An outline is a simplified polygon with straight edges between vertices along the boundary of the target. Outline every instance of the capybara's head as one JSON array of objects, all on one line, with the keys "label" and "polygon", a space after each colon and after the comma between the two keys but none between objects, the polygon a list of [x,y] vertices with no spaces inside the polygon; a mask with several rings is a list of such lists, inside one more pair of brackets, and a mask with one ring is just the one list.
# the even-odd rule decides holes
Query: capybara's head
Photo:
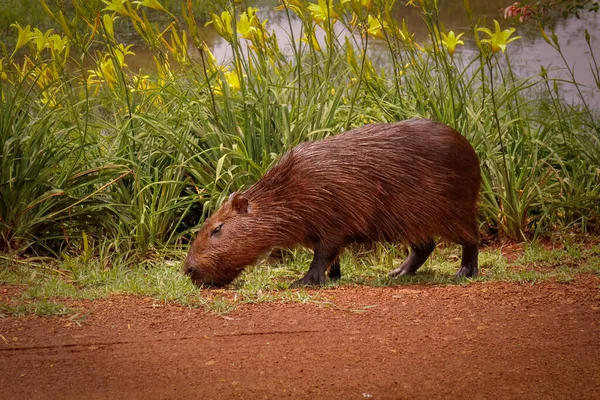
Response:
[{"label": "capybara's head", "polygon": [[261,250],[256,248],[256,241],[250,228],[253,218],[250,214],[250,208],[248,200],[243,194],[235,192],[231,195],[228,200],[209,218],[205,222],[191,246],[184,265],[184,272],[189,275],[193,282],[198,285],[207,284],[205,285],[224,286],[234,280],[242,271],[245,266],[254,262],[260,255]]}]

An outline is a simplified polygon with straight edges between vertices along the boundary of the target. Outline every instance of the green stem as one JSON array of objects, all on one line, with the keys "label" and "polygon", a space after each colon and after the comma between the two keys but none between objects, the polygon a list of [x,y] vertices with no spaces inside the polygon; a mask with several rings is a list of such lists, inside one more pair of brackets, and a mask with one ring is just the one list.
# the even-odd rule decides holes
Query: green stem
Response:
[{"label": "green stem", "polygon": [[364,67],[366,62],[367,56],[368,39],[369,37],[368,32],[365,28],[365,39],[364,46],[362,54],[362,59],[357,84],[353,94],[350,110],[348,114],[347,120],[345,125],[345,129],[348,130],[350,127],[351,120],[355,104],[359,90],[361,86],[364,72]]},{"label": "green stem", "polygon": [[[490,73],[490,96],[492,103],[494,120],[495,120],[503,163],[504,168],[503,173],[504,183],[505,187],[504,190],[507,197],[510,197],[509,202],[509,206],[515,205],[514,193],[509,176],[508,164],[506,158],[506,149],[502,135],[502,133],[495,96],[494,84],[493,69],[491,62],[491,59],[488,55],[487,59],[487,63]],[[517,227],[519,232],[514,232],[513,229],[508,229],[510,230],[509,234],[513,236],[517,236],[517,234],[522,234],[520,227]],[[504,210],[505,214],[506,210]]]}]

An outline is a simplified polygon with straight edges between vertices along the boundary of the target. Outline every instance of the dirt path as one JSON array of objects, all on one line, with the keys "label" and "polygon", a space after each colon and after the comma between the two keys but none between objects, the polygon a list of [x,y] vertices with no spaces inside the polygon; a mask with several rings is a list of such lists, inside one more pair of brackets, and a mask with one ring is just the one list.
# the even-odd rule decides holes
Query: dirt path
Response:
[{"label": "dirt path", "polygon": [[600,399],[600,278],[588,276],[569,284],[545,283],[537,285],[486,283],[449,287],[341,288],[321,292],[337,306],[308,304],[266,304],[245,306],[224,317],[171,305],[156,308],[150,299],[119,296],[101,301],[76,303],[91,313],[81,326],[65,318],[0,319],[0,391],[0,399],[129,399],[180,398],[207,399],[254,398],[417,399]]}]

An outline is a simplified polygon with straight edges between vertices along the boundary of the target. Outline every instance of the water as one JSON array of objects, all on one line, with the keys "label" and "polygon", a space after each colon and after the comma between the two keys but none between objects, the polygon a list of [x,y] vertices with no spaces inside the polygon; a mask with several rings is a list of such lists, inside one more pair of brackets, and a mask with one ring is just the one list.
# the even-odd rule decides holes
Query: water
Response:
[{"label": "water", "polygon": [[[522,38],[509,44],[508,49],[513,69],[517,76],[522,78],[539,76],[541,65],[549,70],[549,77],[570,80],[570,76],[559,53],[543,40],[538,23],[534,21],[522,23],[504,20],[503,11],[507,5],[512,4],[510,0],[494,0],[492,1],[472,2],[474,19],[480,21],[480,26],[487,27],[493,31],[493,19],[499,20],[502,30],[513,26],[517,29],[514,35]],[[546,33],[550,36],[550,27],[554,27],[565,59],[574,72],[575,77],[586,97],[596,108],[600,108],[600,93],[594,79],[590,64],[591,58],[590,50],[585,40],[585,28],[589,32],[596,57],[600,63],[600,13],[581,13],[580,19],[573,15],[565,18],[561,16],[547,17]],[[289,42],[289,25],[285,11],[274,11],[278,2],[265,0],[256,2],[261,20],[268,19],[267,29],[276,33],[282,48]],[[440,18],[443,26],[447,31],[452,30],[456,33],[460,32],[470,32],[470,26],[462,1],[439,0],[439,5],[441,12]],[[394,9],[394,17],[400,21],[404,19],[418,41],[428,40],[428,32],[423,22],[419,9],[414,7],[398,6]],[[231,57],[231,50],[228,44],[209,28],[204,30],[205,39],[219,60],[224,61]],[[455,55],[458,60],[471,60],[478,52],[476,44],[470,33],[466,33],[462,38],[465,42],[465,46],[458,46]],[[577,93],[575,87],[566,85],[564,93],[568,100],[577,100]],[[294,37],[299,38],[301,30],[301,22],[295,17],[291,22]],[[336,32],[341,36],[349,34],[338,22]],[[377,47],[377,41],[371,41],[372,49]],[[323,34],[319,38],[323,44]]]},{"label": "water", "polygon": [[[583,90],[596,107],[600,109],[600,91],[595,83],[593,74],[590,68],[591,55],[584,37],[585,28],[590,33],[592,46],[600,63],[600,12],[598,13],[583,13],[580,19],[572,15],[565,19],[559,16],[548,18],[547,24],[554,27],[567,62],[574,69],[576,80],[583,85]],[[521,36],[520,40],[510,43],[508,48],[514,72],[521,77],[539,76],[541,66],[551,70],[550,77],[570,78],[565,69],[565,65],[559,54],[541,37],[537,23],[532,21],[525,23],[516,23],[517,32],[513,35]],[[259,8],[258,16],[262,19],[268,19],[267,29],[276,33],[281,47],[285,49],[286,45],[289,41],[289,27],[285,11],[275,11],[275,7],[280,3],[276,0],[257,0],[253,4]],[[127,32],[127,24],[119,23],[120,39],[127,44],[134,43],[135,57],[128,57],[127,62],[130,68],[135,71],[141,70],[150,71],[156,70],[151,52],[139,40],[132,28]],[[439,0],[440,18],[445,30],[452,30],[457,33],[470,31],[469,23],[462,1]],[[475,19],[481,18],[480,26],[485,26],[493,30],[493,19],[497,19],[504,30],[512,23],[503,19],[503,10],[512,0],[472,1],[473,15]],[[399,5],[394,8],[394,17],[399,20],[404,19],[418,41],[426,41],[428,33],[417,8]],[[44,26],[44,20],[36,12],[15,14],[17,5],[22,6],[21,0],[0,0],[0,17],[0,21],[10,18],[18,18],[22,26],[31,23],[35,26]],[[201,36],[222,63],[231,56],[231,48],[210,26],[200,29]],[[458,46],[455,55],[456,60],[471,60],[478,51],[473,38],[466,34],[462,38],[465,42],[465,46]],[[16,36],[16,30],[7,26],[0,26],[1,40],[10,45],[12,36]],[[301,23],[298,19],[292,19],[291,23],[293,32],[296,38],[300,37]],[[336,32],[342,36],[350,34],[337,23]],[[572,86],[564,93],[573,98],[577,95]],[[372,40],[370,47],[377,54],[377,41]],[[31,3],[31,9],[37,4]]]}]

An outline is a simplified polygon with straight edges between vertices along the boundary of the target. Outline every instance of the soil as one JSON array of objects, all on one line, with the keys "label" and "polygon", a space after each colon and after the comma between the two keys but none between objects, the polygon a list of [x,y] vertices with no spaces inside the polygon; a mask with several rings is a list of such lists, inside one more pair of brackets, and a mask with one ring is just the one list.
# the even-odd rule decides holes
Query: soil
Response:
[{"label": "soil", "polygon": [[[0,399],[229,399],[233,398],[256,399],[365,399],[600,399],[600,276],[581,275],[571,283],[544,282],[539,284],[477,283],[461,286],[343,287],[319,292],[327,301],[315,304],[279,303],[245,305],[224,317],[171,304],[158,304],[152,299],[115,295],[104,300],[72,302],[84,311],[68,318],[7,318],[0,321]],[[19,292],[12,287],[0,286],[5,296]]]}]

